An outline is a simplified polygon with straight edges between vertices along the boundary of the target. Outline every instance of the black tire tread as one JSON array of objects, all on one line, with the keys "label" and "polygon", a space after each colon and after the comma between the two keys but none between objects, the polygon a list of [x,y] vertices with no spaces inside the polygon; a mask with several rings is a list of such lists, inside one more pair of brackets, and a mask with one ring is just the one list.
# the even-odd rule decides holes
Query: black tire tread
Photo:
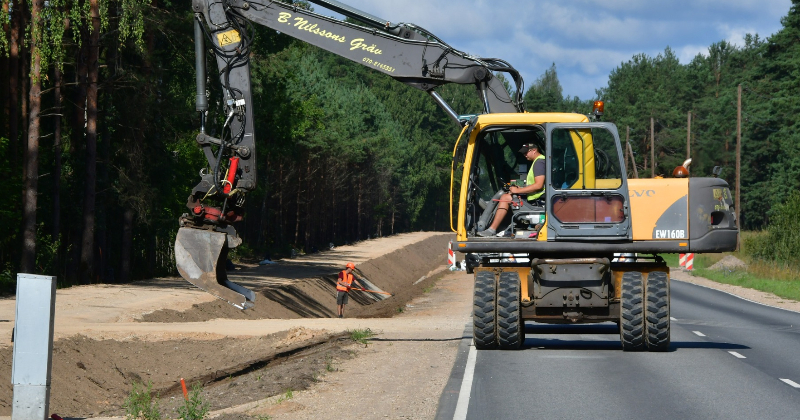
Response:
[{"label": "black tire tread", "polygon": [[649,351],[660,352],[668,350],[670,342],[670,303],[669,282],[667,272],[656,271],[649,273],[644,291],[646,310],[646,318],[645,322],[646,328],[645,340]]},{"label": "black tire tread", "polygon": [[620,339],[624,351],[641,351],[646,348],[645,337],[644,297],[643,288],[644,284],[642,272],[631,271],[623,273],[622,280],[620,324]]},{"label": "black tire tread", "polygon": [[509,350],[520,349],[524,340],[524,325],[521,318],[520,303],[521,295],[519,274],[516,272],[502,272],[499,277],[497,294],[498,298],[497,307],[497,329],[498,345],[500,349]]},{"label": "black tire tread", "polygon": [[480,271],[475,274],[473,309],[473,337],[476,349],[482,350],[493,349],[497,348],[496,321],[496,280],[493,272]]}]

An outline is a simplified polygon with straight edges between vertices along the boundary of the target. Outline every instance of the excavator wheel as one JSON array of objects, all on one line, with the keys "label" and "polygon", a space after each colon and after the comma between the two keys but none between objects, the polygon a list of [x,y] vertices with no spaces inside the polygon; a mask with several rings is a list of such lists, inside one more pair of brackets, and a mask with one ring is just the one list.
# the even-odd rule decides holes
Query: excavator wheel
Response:
[{"label": "excavator wheel", "polygon": [[654,352],[662,352],[668,350],[670,341],[670,304],[669,281],[667,273],[660,271],[649,272],[645,285],[644,296],[645,300],[646,316],[645,324],[646,328],[645,340],[649,351]]},{"label": "excavator wheel", "polygon": [[500,349],[509,350],[514,350],[519,349],[524,341],[524,324],[521,317],[520,308],[521,293],[520,288],[520,280],[518,272],[504,272],[499,275],[497,297],[497,325],[498,345]]},{"label": "excavator wheel", "polygon": [[182,277],[194,285],[240,309],[246,309],[254,306],[255,292],[228,280],[226,268],[227,256],[229,248],[227,233],[183,227],[177,233],[175,244],[175,255],[177,268]]},{"label": "excavator wheel", "polygon": [[476,349],[480,350],[495,349],[498,343],[496,332],[496,309],[497,289],[494,273],[485,271],[480,271],[475,274],[475,278],[473,308],[473,337]]},{"label": "excavator wheel", "polygon": [[641,351],[645,349],[645,330],[643,280],[643,276],[641,272],[625,272],[622,277],[621,313],[620,316],[620,336],[622,347],[624,351]]}]

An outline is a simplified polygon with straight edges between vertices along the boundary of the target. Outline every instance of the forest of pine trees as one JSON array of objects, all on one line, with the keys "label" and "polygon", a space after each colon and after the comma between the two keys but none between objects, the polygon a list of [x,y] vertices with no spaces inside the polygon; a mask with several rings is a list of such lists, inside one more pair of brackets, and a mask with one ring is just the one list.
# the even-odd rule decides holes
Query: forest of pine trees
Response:
[{"label": "forest of pine trees", "polygon": [[[10,288],[17,272],[55,274],[63,284],[127,281],[175,273],[171,250],[178,220],[205,160],[194,140],[200,121],[194,109],[194,57],[191,4],[188,0],[0,0],[0,96],[3,100],[0,115],[0,284]],[[309,252],[363,239],[408,231],[449,229],[449,181],[452,144],[459,131],[429,97],[383,75],[257,25],[251,59],[259,170],[259,189],[248,195],[246,219],[237,227],[245,242],[237,253],[256,257],[286,255],[293,249]],[[710,176],[713,166],[723,166],[722,177],[734,186],[737,86],[743,86],[742,224],[748,230],[768,227],[772,209],[800,187],[800,137],[796,128],[800,107],[800,13],[796,0],[778,32],[766,40],[751,34],[743,47],[720,42],[684,65],[668,47],[658,56],[636,55],[613,70],[606,86],[597,88],[598,99],[606,100],[606,121],[616,122],[624,139],[627,127],[640,176],[649,163],[650,117],[655,119],[656,174],[667,175],[686,158],[687,114],[692,114],[692,176]],[[528,111],[589,112],[591,102],[563,95],[554,64],[524,92]],[[439,92],[460,113],[475,113],[481,107],[471,86],[444,86]],[[219,88],[212,83],[210,135],[220,117]]]}]

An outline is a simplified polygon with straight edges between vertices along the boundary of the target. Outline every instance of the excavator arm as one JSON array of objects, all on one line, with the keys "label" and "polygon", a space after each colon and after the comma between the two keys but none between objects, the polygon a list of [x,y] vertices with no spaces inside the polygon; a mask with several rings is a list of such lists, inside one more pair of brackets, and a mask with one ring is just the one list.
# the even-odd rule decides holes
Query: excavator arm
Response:
[{"label": "excavator arm", "polygon": [[[245,195],[256,187],[256,161],[249,61],[253,23],[265,26],[386,74],[398,81],[428,93],[455,123],[464,124],[459,116],[434,89],[448,83],[473,84],[484,104],[484,113],[507,113],[524,112],[522,97],[524,86],[521,76],[511,65],[501,59],[476,57],[455,49],[425,29],[410,23],[392,23],[332,0],[309,0],[316,4],[358,21],[360,25],[317,14],[298,5],[268,0],[193,0],[195,45],[197,78],[196,109],[201,114],[201,129],[196,139],[208,160],[208,169],[201,171],[201,181],[194,188],[187,202],[188,212],[181,216],[175,247],[176,262],[180,274],[191,283],[241,309],[252,307],[255,297],[253,292],[228,280],[225,268],[228,251],[242,243],[231,223],[242,220]],[[208,107],[205,82],[206,42],[214,53],[225,102],[226,118],[219,138],[211,137],[205,130],[205,117]],[[506,73],[515,84],[513,99],[496,72]]]}]

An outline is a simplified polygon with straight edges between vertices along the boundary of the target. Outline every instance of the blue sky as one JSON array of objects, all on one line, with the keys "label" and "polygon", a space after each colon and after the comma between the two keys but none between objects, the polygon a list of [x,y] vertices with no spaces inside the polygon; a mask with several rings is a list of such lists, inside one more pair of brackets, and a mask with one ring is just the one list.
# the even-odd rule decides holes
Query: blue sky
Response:
[{"label": "blue sky", "polygon": [[[381,0],[339,0],[346,4],[392,22],[410,22],[424,27],[456,48],[477,56],[503,58],[519,70],[529,87],[554,62],[565,96],[578,96],[582,99],[593,99],[596,89],[606,85],[610,71],[640,52],[654,57],[669,45],[685,65],[699,53],[705,53],[712,43],[725,40],[742,46],[744,34],[751,33],[766,38],[781,28],[780,19],[787,14],[791,6],[791,0],[683,0],[664,1],[622,0]],[[319,6],[314,6],[318,12],[323,12]]]}]

